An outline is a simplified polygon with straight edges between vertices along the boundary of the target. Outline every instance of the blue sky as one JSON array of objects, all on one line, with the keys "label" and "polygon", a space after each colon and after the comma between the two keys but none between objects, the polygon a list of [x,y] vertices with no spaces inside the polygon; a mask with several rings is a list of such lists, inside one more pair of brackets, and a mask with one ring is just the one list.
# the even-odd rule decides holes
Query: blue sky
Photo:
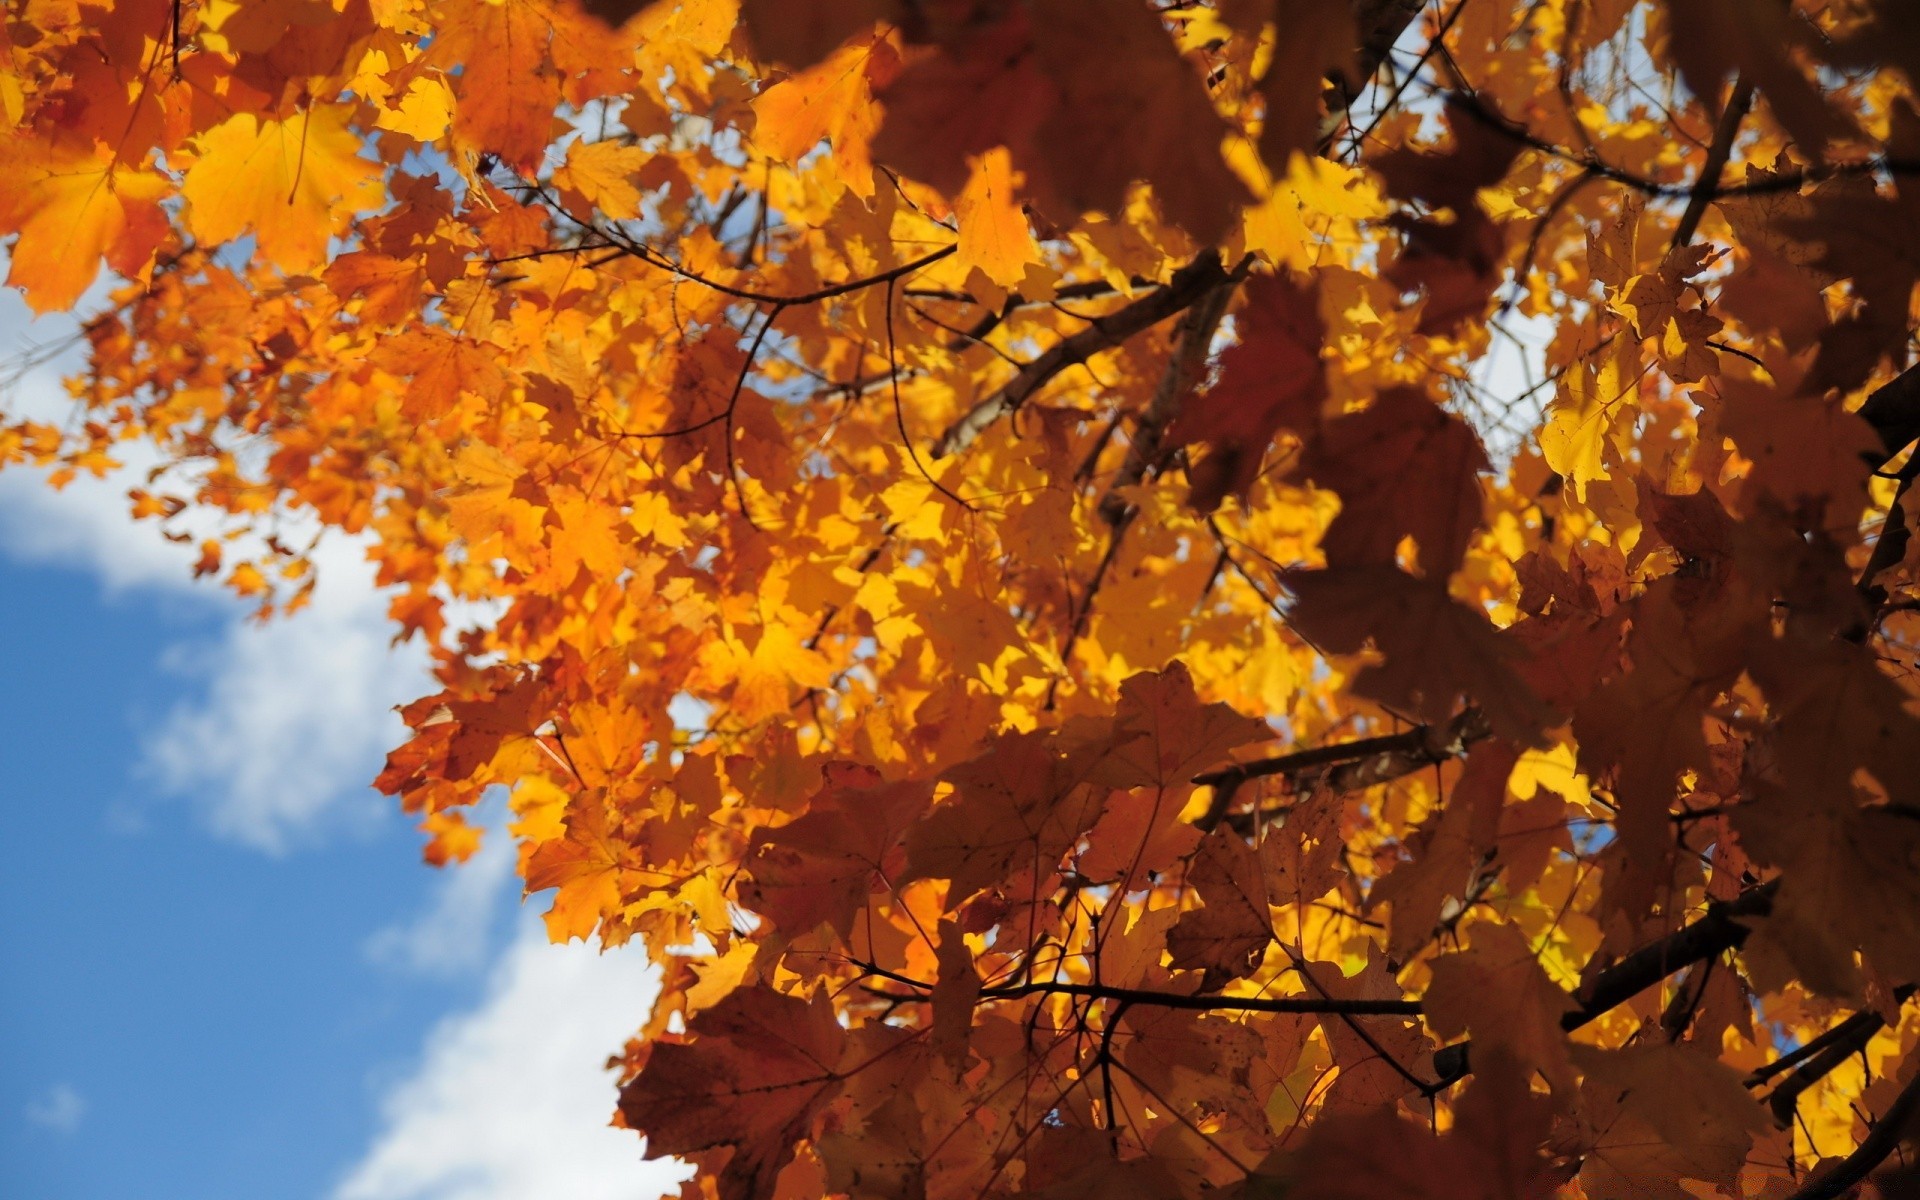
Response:
[{"label": "blue sky", "polygon": [[[614,1091],[600,1064],[643,1017],[652,986],[640,952],[546,946],[533,905],[522,908],[502,837],[466,867],[441,872],[422,866],[412,825],[365,785],[401,731],[390,707],[426,690],[420,656],[388,649],[383,610],[354,544],[329,546],[314,606],[289,620],[256,626],[237,601],[189,579],[191,554],[124,516],[128,476],[52,493],[28,471],[0,473],[0,600],[12,643],[0,699],[0,848],[0,1196],[25,1200],[224,1200],[521,1200],[528,1197],[645,1200],[675,1185],[672,1166],[642,1163],[634,1135],[604,1128]],[[58,323],[29,324],[15,294],[0,292],[0,353],[59,336]],[[58,414],[57,366],[0,394],[7,410]]]}]

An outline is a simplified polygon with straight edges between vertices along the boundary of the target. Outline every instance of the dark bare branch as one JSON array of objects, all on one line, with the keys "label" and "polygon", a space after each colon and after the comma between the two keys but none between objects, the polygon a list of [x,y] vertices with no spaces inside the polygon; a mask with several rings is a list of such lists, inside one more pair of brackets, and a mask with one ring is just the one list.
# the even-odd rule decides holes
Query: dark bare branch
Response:
[{"label": "dark bare branch", "polygon": [[1803,1186],[1789,1196],[1786,1200],[1836,1200],[1860,1182],[1889,1157],[1902,1140],[1909,1136],[1914,1119],[1920,1115],[1920,1073],[1916,1073],[1874,1124],[1852,1154],[1831,1169],[1816,1174]]},{"label": "dark bare branch", "polygon": [[1059,341],[953,423],[936,442],[931,453],[937,458],[965,450],[980,434],[997,420],[1019,408],[1029,397],[1062,372],[1100,352],[1115,348],[1136,334],[1188,308],[1215,286],[1229,278],[1215,251],[1208,250],[1180,269],[1164,286],[1104,316],[1092,319],[1086,328]]}]

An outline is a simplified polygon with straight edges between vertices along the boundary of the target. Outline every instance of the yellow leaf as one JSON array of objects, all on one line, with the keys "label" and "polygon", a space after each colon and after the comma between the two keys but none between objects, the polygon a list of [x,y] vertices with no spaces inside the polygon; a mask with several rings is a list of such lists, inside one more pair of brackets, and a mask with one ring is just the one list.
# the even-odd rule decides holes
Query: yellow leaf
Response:
[{"label": "yellow leaf", "polygon": [[378,128],[404,134],[424,142],[432,141],[445,135],[453,119],[454,101],[453,94],[442,79],[430,75],[420,75],[413,80],[397,106],[382,111],[374,123]]},{"label": "yellow leaf", "polygon": [[311,270],[325,262],[330,238],[343,231],[350,216],[380,204],[379,166],[359,157],[360,137],[347,125],[350,109],[344,105],[313,106],[283,121],[238,113],[199,138],[199,157],[186,173],[182,191],[189,204],[187,225],[195,237],[206,243],[225,243],[251,228],[265,259],[288,273]]},{"label": "yellow leaf", "polygon": [[959,228],[956,261],[962,272],[977,268],[1000,288],[1012,288],[1022,280],[1029,264],[1038,261],[1041,255],[1025,214],[1015,195],[1017,183],[1009,151],[999,146],[972,160],[970,179],[955,204]]},{"label": "yellow leaf", "polygon": [[1564,376],[1554,400],[1547,407],[1548,420],[1539,430],[1541,452],[1548,465],[1573,483],[1575,496],[1584,502],[1588,482],[1612,478],[1606,467],[1606,442],[1625,394],[1615,358],[1609,356],[1597,371],[1590,364],[1577,367]]},{"label": "yellow leaf", "polygon": [[554,174],[554,182],[561,187],[576,191],[592,205],[615,220],[630,220],[640,216],[641,195],[634,178],[650,157],[646,150],[612,140],[594,142],[576,141],[569,147],[565,164]]}]

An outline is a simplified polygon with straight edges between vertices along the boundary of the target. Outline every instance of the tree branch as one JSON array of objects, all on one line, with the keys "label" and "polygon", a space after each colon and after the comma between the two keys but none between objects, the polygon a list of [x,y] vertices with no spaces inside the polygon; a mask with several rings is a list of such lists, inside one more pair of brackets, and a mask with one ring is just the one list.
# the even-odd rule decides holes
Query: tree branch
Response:
[{"label": "tree branch", "polygon": [[[1800,1096],[1831,1072],[1863,1049],[1870,1040],[1886,1026],[1886,1020],[1877,1012],[1863,1009],[1799,1049],[1798,1055],[1804,1061],[1768,1095],[1767,1104],[1778,1125],[1783,1129],[1791,1127]],[[1894,998],[1903,1004],[1916,990],[1910,985],[1897,990]]]},{"label": "tree branch", "polygon": [[[1750,930],[1740,919],[1768,915],[1778,890],[1778,880],[1753,888],[1731,901],[1710,901],[1703,917],[1663,938],[1637,950],[1599,973],[1575,996],[1579,1006],[1562,1017],[1561,1026],[1568,1033],[1583,1027],[1625,1001],[1687,966],[1743,945]],[[1471,1072],[1470,1043],[1464,1042],[1438,1050],[1433,1058],[1442,1087],[1452,1084]]]},{"label": "tree branch", "polygon": [[1193,784],[1233,789],[1250,779],[1279,775],[1297,775],[1337,765],[1340,769],[1327,772],[1327,784],[1337,791],[1351,791],[1386,782],[1453,758],[1490,734],[1484,714],[1476,708],[1467,708],[1445,726],[1421,726],[1395,734],[1338,743],[1210,771],[1192,778]]},{"label": "tree branch", "polygon": [[[1166,992],[1093,983],[1041,981],[982,989],[978,994],[981,1001],[1018,999],[1035,995],[1065,995],[1135,1005],[1197,1011],[1235,1011],[1302,1014],[1379,1016],[1384,1015],[1419,1016],[1422,1008],[1417,1000],[1354,999],[1302,996],[1274,997],[1244,997]],[[935,985],[854,958],[848,961],[869,974],[931,994]]]},{"label": "tree branch", "polygon": [[1864,1179],[1890,1155],[1909,1131],[1909,1126],[1920,1112],[1920,1073],[1916,1073],[1875,1123],[1853,1152],[1832,1169],[1814,1176],[1802,1187],[1790,1195],[1786,1200],[1835,1200]]},{"label": "tree branch", "polygon": [[1750,108],[1754,94],[1754,84],[1742,74],[1736,77],[1726,108],[1722,113],[1700,175],[1672,238],[1671,248],[1678,249],[1691,241],[1719,184],[1740,125]]},{"label": "tree branch", "polygon": [[1214,250],[1207,250],[1176,272],[1166,285],[1106,315],[1091,320],[1087,328],[1061,340],[949,426],[932,447],[935,459],[963,451],[993,422],[1019,408],[1030,396],[1063,371],[1105,350],[1117,347],[1134,335],[1187,308],[1216,286],[1229,278]]},{"label": "tree branch", "polygon": [[1357,1016],[1419,1016],[1422,1008],[1418,1000],[1356,999],[1304,996],[1272,997],[1241,997],[1203,994],[1193,995],[1093,984],[1035,982],[1002,989],[982,989],[980,999],[1014,999],[1033,994],[1056,994],[1122,1002],[1127,1004],[1200,1011],[1231,1011]]}]

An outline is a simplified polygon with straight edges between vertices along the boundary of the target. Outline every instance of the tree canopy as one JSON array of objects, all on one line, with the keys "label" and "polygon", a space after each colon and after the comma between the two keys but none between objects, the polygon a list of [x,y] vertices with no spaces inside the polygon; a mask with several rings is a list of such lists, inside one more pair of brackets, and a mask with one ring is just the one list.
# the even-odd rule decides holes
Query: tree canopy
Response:
[{"label": "tree canopy", "polygon": [[1908,495],[1920,422],[1912,295],[1920,270],[1920,18],[1898,0],[282,0],[12,0],[0,36],[0,232],[11,238],[9,281],[36,311],[78,309],[86,347],[69,420],[0,422],[0,463],[104,474],[130,442],[159,461],[130,504],[264,614],[296,610],[313,589],[313,536],[358,539],[390,592],[394,634],[430,649],[440,690],[417,700],[378,784],[421,821],[431,862],[466,858],[482,834],[462,816],[490,789],[508,788],[520,868],[555,940],[644,941],[664,984],[623,1051],[618,1121],[698,1167],[689,1197],[1189,1197],[1659,1200],[1914,1195],[1920,1044],[1920,557]]}]

